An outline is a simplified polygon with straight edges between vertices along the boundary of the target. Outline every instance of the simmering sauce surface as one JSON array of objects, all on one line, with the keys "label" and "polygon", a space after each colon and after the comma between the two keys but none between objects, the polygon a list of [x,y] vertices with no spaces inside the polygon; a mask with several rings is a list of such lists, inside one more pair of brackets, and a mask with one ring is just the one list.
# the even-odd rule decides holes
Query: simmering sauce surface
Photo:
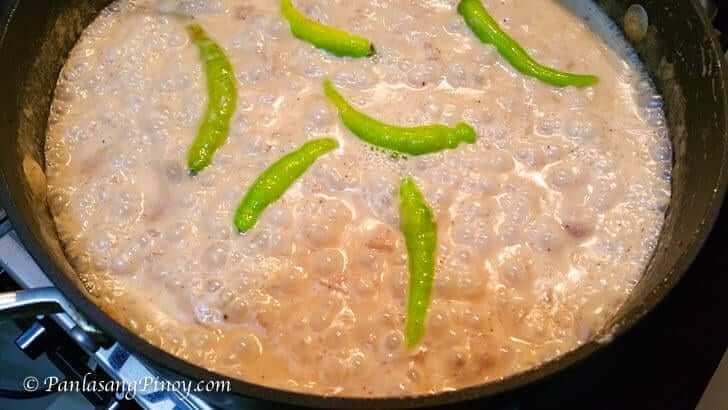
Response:
[{"label": "simmering sauce surface", "polygon": [[[520,75],[489,46],[479,43],[457,14],[455,0],[296,0],[297,7],[309,16],[373,40],[378,53],[370,59],[339,59],[294,38],[279,13],[277,1],[227,0],[121,1],[112,4],[89,26],[69,58],[58,82],[46,145],[49,203],[67,252],[84,283],[106,312],[151,342],[191,362],[245,380],[294,390],[350,396],[379,396],[428,393],[496,380],[560,355],[591,339],[610,319],[639,280],[656,244],[670,197],[671,148],[659,99],[614,26],[589,1],[489,0],[483,2],[501,25],[542,63],[566,70],[599,75],[599,85],[584,89],[554,87]],[[440,230],[434,293],[422,344],[408,351],[403,342],[408,277],[405,248],[399,226],[397,189],[402,176],[414,175],[432,207]],[[478,131],[478,142],[434,155],[399,159],[369,147],[344,128],[323,95],[322,80],[328,76],[356,107],[382,121],[403,125],[468,122]],[[189,40],[184,27],[194,19],[225,49],[237,73],[239,100],[228,141],[217,153],[211,166],[194,177],[186,172],[186,153],[195,136],[206,105],[206,84],[198,50]],[[237,234],[232,223],[237,204],[254,179],[273,162],[307,140],[333,135],[342,147],[319,160],[246,235]]]}]

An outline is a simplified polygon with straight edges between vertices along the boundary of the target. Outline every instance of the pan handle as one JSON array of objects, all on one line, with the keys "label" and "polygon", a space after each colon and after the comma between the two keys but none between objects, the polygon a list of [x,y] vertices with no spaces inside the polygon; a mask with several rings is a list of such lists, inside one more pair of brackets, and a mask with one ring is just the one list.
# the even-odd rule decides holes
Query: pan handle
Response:
[{"label": "pan handle", "polygon": [[83,347],[92,352],[97,350],[99,346],[105,346],[110,343],[109,339],[94,326],[89,323],[67,300],[56,287],[42,287],[16,291],[0,293],[0,322],[20,318],[56,314],[65,314],[75,323],[68,330],[73,338],[77,340]]},{"label": "pan handle", "polygon": [[56,313],[65,313],[85,331],[91,333],[99,333],[99,330],[89,323],[62,294],[56,287],[42,287],[23,290],[0,293],[0,322],[16,318],[23,317],[53,314]]},{"label": "pan handle", "polygon": [[4,293],[0,293],[0,322],[15,319],[64,312],[68,306],[68,304],[57,289],[52,287],[45,287]]}]

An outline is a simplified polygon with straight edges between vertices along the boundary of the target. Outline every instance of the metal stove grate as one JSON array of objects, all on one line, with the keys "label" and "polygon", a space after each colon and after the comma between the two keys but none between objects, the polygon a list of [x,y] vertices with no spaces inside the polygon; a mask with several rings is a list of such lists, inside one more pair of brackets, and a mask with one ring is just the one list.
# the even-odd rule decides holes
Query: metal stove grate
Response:
[{"label": "metal stove grate", "polygon": [[[65,369],[61,369],[67,377],[82,379],[87,374],[94,378],[109,378],[117,381],[126,386],[143,386],[146,380],[164,380],[158,373],[144,364],[115,342],[110,348],[100,348],[94,352],[86,349],[82,352],[71,354],[58,359],[64,363]],[[50,281],[25,250],[12,230],[9,221],[5,219],[5,212],[0,209],[0,216],[3,220],[0,224],[0,265],[5,273],[22,289],[29,289],[51,287]],[[134,398],[139,407],[150,410],[212,410],[210,406],[193,394],[188,395],[182,392],[157,389],[150,389],[146,391],[138,391]],[[46,318],[38,318],[17,340],[28,346],[39,336],[38,330],[55,325],[71,340],[79,339],[78,324],[67,313],[59,313]],[[103,404],[103,408],[116,409],[121,405],[125,393],[121,391],[110,397],[91,393],[86,398],[96,406]],[[86,365],[81,357],[84,352],[90,360],[90,365]],[[79,342],[80,348],[85,345]]]},{"label": "metal stove grate", "polygon": [[[0,209],[0,266],[4,271],[0,272],[0,276],[8,275],[18,286],[26,289],[52,286],[49,280],[21,245],[6,217],[4,210]],[[89,360],[87,368],[94,371],[95,377],[108,378],[129,384],[138,383],[147,378],[162,379],[156,372],[145,365],[117,343],[108,348],[101,348],[94,352],[84,351]],[[213,409],[197,396],[165,391],[151,391],[135,396],[135,407],[153,410],[184,409],[204,410]],[[711,403],[726,403],[728,390],[728,380],[720,379],[728,376],[728,352],[700,403],[699,409],[712,410]],[[38,318],[28,326],[19,341],[29,340],[40,327],[49,327],[53,324],[71,340],[77,324],[67,313],[53,314],[48,318]],[[728,7],[717,6],[713,0],[700,0],[705,7],[708,15],[714,21],[724,47],[728,50]],[[100,408],[116,409],[129,407],[130,403],[122,401],[123,392],[117,396],[107,397],[89,397],[90,401]],[[256,408],[255,402],[251,401],[250,408]]]}]

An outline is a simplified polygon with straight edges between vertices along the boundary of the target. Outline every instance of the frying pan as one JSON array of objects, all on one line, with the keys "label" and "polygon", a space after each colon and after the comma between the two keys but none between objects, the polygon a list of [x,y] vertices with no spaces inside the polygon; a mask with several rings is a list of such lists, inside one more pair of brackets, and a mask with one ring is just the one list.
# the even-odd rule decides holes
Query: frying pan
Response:
[{"label": "frying pan", "polygon": [[[114,321],[96,306],[64,255],[45,201],[45,186],[42,169],[45,133],[55,82],[66,57],[82,31],[110,0],[56,0],[50,1],[0,0],[0,198],[19,238],[71,307],[104,335],[116,341],[170,379],[193,380],[230,380],[231,392],[205,394],[203,398],[220,407],[238,407],[245,396],[274,402],[321,407],[352,408],[391,408],[420,407],[464,401],[477,398],[500,402],[506,398],[516,398],[530,387],[558,377],[589,360],[642,318],[659,303],[681,278],[705,241],[720,209],[727,183],[726,167],[728,163],[726,69],[715,34],[697,0],[645,0],[640,3],[649,18],[649,27],[645,36],[633,44],[665,100],[667,119],[674,149],[673,196],[657,249],[636,289],[599,338],[540,366],[497,382],[426,396],[367,399],[316,396],[270,388],[224,377],[184,361],[153,346]],[[627,9],[633,2],[625,0],[599,0],[598,4],[618,23],[623,21]]]}]

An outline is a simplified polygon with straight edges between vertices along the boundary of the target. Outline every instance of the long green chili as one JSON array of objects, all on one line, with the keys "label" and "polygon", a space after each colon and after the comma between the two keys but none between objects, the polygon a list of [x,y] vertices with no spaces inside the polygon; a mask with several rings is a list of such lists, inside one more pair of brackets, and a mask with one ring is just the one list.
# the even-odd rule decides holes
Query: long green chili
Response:
[{"label": "long green chili", "polygon": [[463,17],[470,28],[483,43],[492,44],[505,59],[515,68],[523,74],[536,78],[546,83],[558,86],[571,86],[584,87],[594,85],[600,80],[595,75],[585,75],[562,72],[543,65],[531,58],[528,54],[517,42],[501,29],[495,20],[487,11],[479,0],[461,0],[458,6],[458,13]]},{"label": "long green chili", "polygon": [[187,25],[187,31],[192,41],[198,48],[206,72],[208,101],[204,116],[196,137],[188,153],[188,168],[193,174],[202,170],[210,164],[217,149],[225,143],[229,132],[230,122],[236,108],[237,98],[236,80],[234,71],[231,64],[222,48],[211,39],[207,35],[201,26],[197,24]]},{"label": "long green chili", "polygon": [[292,33],[297,38],[340,57],[367,57],[373,55],[375,51],[374,47],[370,41],[362,37],[351,34],[331,26],[324,25],[308,18],[296,9],[291,0],[281,0],[280,5],[282,14],[288,22]]},{"label": "long green chili", "polygon": [[256,224],[259,217],[267,206],[279,199],[292,184],[321,156],[335,149],[339,146],[336,140],[329,138],[324,138],[307,142],[298,149],[287,154],[267,168],[256,180],[247,192],[236,211],[234,222],[238,230],[243,233],[248,231]]},{"label": "long green chili", "polygon": [[400,196],[401,229],[404,235],[408,254],[409,282],[408,308],[405,327],[405,337],[406,345],[411,348],[417,345],[424,335],[424,328],[427,312],[430,304],[435,268],[435,259],[437,244],[437,226],[434,220],[432,212],[425,199],[412,178],[406,178],[401,181]]},{"label": "long green chili", "polygon": [[476,139],[475,130],[469,125],[462,122],[451,128],[440,124],[411,127],[402,127],[385,124],[358,111],[348,103],[329,80],[325,80],[324,89],[326,96],[339,111],[340,119],[349,130],[358,137],[368,143],[381,148],[405,154],[416,155],[428,154],[448,149],[453,149],[463,142],[473,144]]}]

